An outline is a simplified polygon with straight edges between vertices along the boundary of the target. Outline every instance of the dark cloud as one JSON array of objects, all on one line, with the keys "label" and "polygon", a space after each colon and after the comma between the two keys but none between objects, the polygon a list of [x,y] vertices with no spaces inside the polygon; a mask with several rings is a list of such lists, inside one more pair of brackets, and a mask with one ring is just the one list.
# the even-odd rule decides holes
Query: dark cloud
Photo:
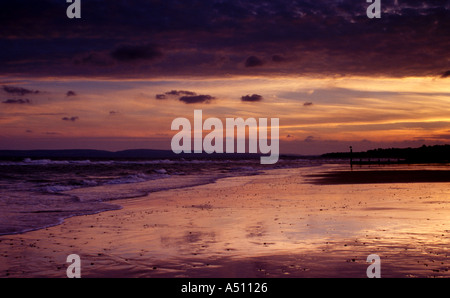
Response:
[{"label": "dark cloud", "polygon": [[62,120],[65,121],[69,121],[74,122],[80,119],[79,118],[78,116],[74,116],[72,117],[63,117]]},{"label": "dark cloud", "polygon": [[110,111],[109,114],[110,115],[112,116],[117,114],[120,112],[114,111]]},{"label": "dark cloud", "polygon": [[[137,0],[121,1],[105,1],[95,0],[83,2],[83,21],[74,26],[74,22],[65,16],[67,2],[52,0],[1,1],[0,10],[0,75],[69,76],[87,77],[104,76],[113,77],[204,76],[294,74],[298,75],[319,74],[328,76],[341,75],[392,76],[437,76],[448,63],[450,24],[450,2],[441,0],[423,1],[414,0],[383,1],[381,19],[367,19],[366,10],[370,4],[362,0],[333,1],[329,0],[269,0],[185,1],[172,0],[158,1]],[[285,58],[289,56],[288,63],[281,63]]]},{"label": "dark cloud", "polygon": [[305,142],[313,142],[314,141],[314,137],[313,136],[309,136],[305,138],[304,141]]},{"label": "dark cloud", "polygon": [[76,92],[70,90],[70,91],[67,92],[66,95],[68,97],[72,96],[76,96],[77,95]]},{"label": "dark cloud", "polygon": [[112,58],[101,53],[85,53],[83,56],[74,58],[73,64],[78,65],[88,65],[98,67],[104,67],[111,66],[115,63],[114,62]]},{"label": "dark cloud", "polygon": [[23,95],[32,94],[37,94],[40,92],[37,90],[31,90],[20,87],[8,86],[3,86],[3,90],[7,93],[11,94],[25,96]]},{"label": "dark cloud", "polygon": [[195,92],[183,90],[172,90],[167,92],[163,94],[157,94],[155,97],[156,99],[161,100],[167,99],[168,97],[173,98],[177,98],[178,100],[187,104],[204,103],[209,103],[216,98],[210,95],[199,95]]},{"label": "dark cloud", "polygon": [[312,106],[314,104],[311,102],[306,102],[302,105],[306,107],[308,106]]},{"label": "dark cloud", "polygon": [[450,134],[442,134],[438,135],[434,135],[431,137],[429,138],[442,139],[450,140]]},{"label": "dark cloud", "polygon": [[165,93],[166,95],[170,95],[181,96],[181,95],[188,96],[193,96],[198,95],[194,92],[182,90],[173,90]]},{"label": "dark cloud", "polygon": [[256,94],[252,94],[254,95],[250,95],[242,96],[241,99],[242,101],[247,102],[258,102],[263,100],[263,96]]},{"label": "dark cloud", "polygon": [[154,46],[150,45],[122,45],[117,48],[111,52],[111,57],[118,61],[123,62],[131,62],[141,60],[152,60],[161,56],[162,55],[161,51]]},{"label": "dark cloud", "polygon": [[28,99],[8,99],[4,101],[1,103],[8,104],[29,104],[32,102]]},{"label": "dark cloud", "polygon": [[272,61],[278,63],[285,62],[286,60],[287,59],[280,55],[273,55],[272,57]]},{"label": "dark cloud", "polygon": [[264,65],[264,61],[259,58],[255,56],[251,56],[249,57],[248,57],[245,63],[245,67],[255,67]]},{"label": "dark cloud", "polygon": [[194,96],[183,96],[179,98],[180,101],[186,103],[186,104],[205,103],[210,103],[210,101],[215,99],[215,98],[209,95],[198,95]]},{"label": "dark cloud", "polygon": [[441,78],[445,78],[450,77],[450,70],[449,70],[445,72],[441,75]]}]

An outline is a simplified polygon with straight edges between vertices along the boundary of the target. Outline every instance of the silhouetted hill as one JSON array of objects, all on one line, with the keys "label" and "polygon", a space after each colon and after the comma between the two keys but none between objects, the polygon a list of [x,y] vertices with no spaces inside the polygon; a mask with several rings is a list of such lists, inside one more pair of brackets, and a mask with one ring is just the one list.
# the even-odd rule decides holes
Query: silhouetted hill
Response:
[{"label": "silhouetted hill", "polygon": [[172,151],[156,150],[130,150],[114,152],[98,150],[77,150],[72,150],[0,150],[0,158],[37,158],[60,159],[100,159],[130,158],[152,158],[169,157],[171,152]]},{"label": "silhouetted hill", "polygon": [[261,154],[208,154],[204,153],[198,154],[176,154],[169,150],[159,150],[145,149],[127,150],[114,152],[99,150],[85,150],[73,149],[71,150],[0,150],[0,159],[7,160],[22,160],[26,158],[37,159],[50,159],[54,160],[69,159],[93,159],[97,160],[118,159],[177,159],[181,158],[190,159],[201,159],[205,158],[214,159],[248,159],[259,158]]}]

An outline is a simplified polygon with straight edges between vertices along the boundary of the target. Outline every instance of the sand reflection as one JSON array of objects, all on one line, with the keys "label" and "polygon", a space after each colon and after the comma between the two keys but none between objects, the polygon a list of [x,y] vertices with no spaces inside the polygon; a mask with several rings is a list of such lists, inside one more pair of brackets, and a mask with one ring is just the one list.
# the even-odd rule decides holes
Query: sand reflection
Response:
[{"label": "sand reflection", "polygon": [[[71,218],[60,226],[13,237],[2,237],[0,244],[1,272],[14,276],[21,275],[17,269],[26,261],[40,265],[26,267],[28,276],[50,275],[57,276],[64,274],[39,260],[51,260],[56,264],[68,254],[78,252],[82,257],[85,267],[83,271],[85,277],[112,276],[155,277],[365,277],[368,254],[378,254],[382,261],[382,277],[413,277],[449,276],[450,194],[449,183],[402,183],[326,185],[307,183],[307,175],[327,168],[313,168],[274,170],[258,176],[222,179],[212,184],[150,194],[148,197],[118,202],[124,209],[90,216]],[[37,243],[35,249],[28,246],[33,243]],[[48,267],[44,271],[39,266]]]}]

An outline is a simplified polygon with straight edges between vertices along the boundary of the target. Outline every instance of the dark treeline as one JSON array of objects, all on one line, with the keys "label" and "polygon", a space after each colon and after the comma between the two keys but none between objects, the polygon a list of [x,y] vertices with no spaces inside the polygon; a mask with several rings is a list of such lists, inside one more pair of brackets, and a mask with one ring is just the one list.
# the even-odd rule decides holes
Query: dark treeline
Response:
[{"label": "dark treeline", "polygon": [[450,145],[439,145],[429,146],[423,145],[422,147],[416,148],[392,148],[384,149],[380,148],[366,151],[366,152],[344,152],[328,153],[321,156],[324,158],[338,158],[369,159],[391,159],[402,160],[406,162],[436,162],[443,163],[450,162]]}]

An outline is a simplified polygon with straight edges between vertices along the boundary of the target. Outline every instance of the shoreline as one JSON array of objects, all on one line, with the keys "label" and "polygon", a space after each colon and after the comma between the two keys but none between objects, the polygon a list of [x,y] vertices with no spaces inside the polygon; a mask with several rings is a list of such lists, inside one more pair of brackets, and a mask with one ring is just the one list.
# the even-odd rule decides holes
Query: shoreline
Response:
[{"label": "shoreline", "polygon": [[[62,224],[67,219],[79,216],[93,215],[104,212],[119,210],[123,207],[115,202],[121,201],[132,200],[138,198],[145,197],[152,193],[205,185],[227,177],[226,175],[209,176],[205,179],[205,175],[193,174],[188,175],[174,176],[159,179],[155,185],[155,179],[142,182],[94,186],[94,187],[75,188],[70,190],[60,192],[56,194],[66,196],[82,202],[89,201],[96,201],[101,205],[101,209],[87,211],[83,210],[78,214],[76,210],[71,213],[58,216],[52,219],[47,223],[40,226],[29,227],[23,230],[3,233],[0,232],[0,236],[17,235],[48,228]],[[133,192],[128,191],[131,185],[133,188]],[[260,173],[256,172],[250,175],[257,175]],[[53,211],[42,211],[39,213],[51,212]],[[95,194],[93,200],[92,197],[93,192]],[[109,197],[105,197],[105,193]]]},{"label": "shoreline", "polygon": [[61,225],[17,235],[0,236],[0,277],[66,277],[66,257],[70,254],[79,254],[82,261],[82,277],[266,277],[365,277],[367,266],[366,259],[369,254],[378,253],[382,261],[382,277],[449,277],[448,236],[450,232],[447,217],[450,206],[446,199],[449,192],[446,184],[404,183],[378,184],[316,185],[305,180],[309,175],[340,168],[336,166],[270,170],[260,175],[219,179],[215,183],[152,193],[146,197],[115,201],[122,209],[92,215],[78,216],[67,219]]},{"label": "shoreline", "polygon": [[[152,193],[198,186],[214,183],[218,180],[233,177],[242,177],[259,175],[267,171],[273,170],[254,169],[247,172],[248,168],[239,173],[215,172],[212,174],[201,174],[197,173],[185,174],[177,174],[157,179],[150,179],[145,181],[129,183],[123,183],[103,184],[87,187],[76,187],[72,189],[55,192],[51,192],[50,195],[59,195],[84,203],[94,202],[99,205],[91,210],[84,209],[64,210],[64,208],[58,209],[43,209],[42,211],[30,212],[30,215],[41,213],[47,213],[53,215],[44,219],[45,221],[38,226],[36,224],[18,228],[13,225],[0,229],[0,236],[14,235],[18,235],[59,225],[67,219],[78,216],[91,215],[103,212],[123,209],[122,206],[116,202],[122,200],[130,200],[147,196]],[[42,195],[49,195],[49,194],[43,191]],[[317,165],[310,165],[309,167],[317,167]],[[18,213],[12,210],[12,213]],[[288,168],[296,168],[295,166]]]}]

